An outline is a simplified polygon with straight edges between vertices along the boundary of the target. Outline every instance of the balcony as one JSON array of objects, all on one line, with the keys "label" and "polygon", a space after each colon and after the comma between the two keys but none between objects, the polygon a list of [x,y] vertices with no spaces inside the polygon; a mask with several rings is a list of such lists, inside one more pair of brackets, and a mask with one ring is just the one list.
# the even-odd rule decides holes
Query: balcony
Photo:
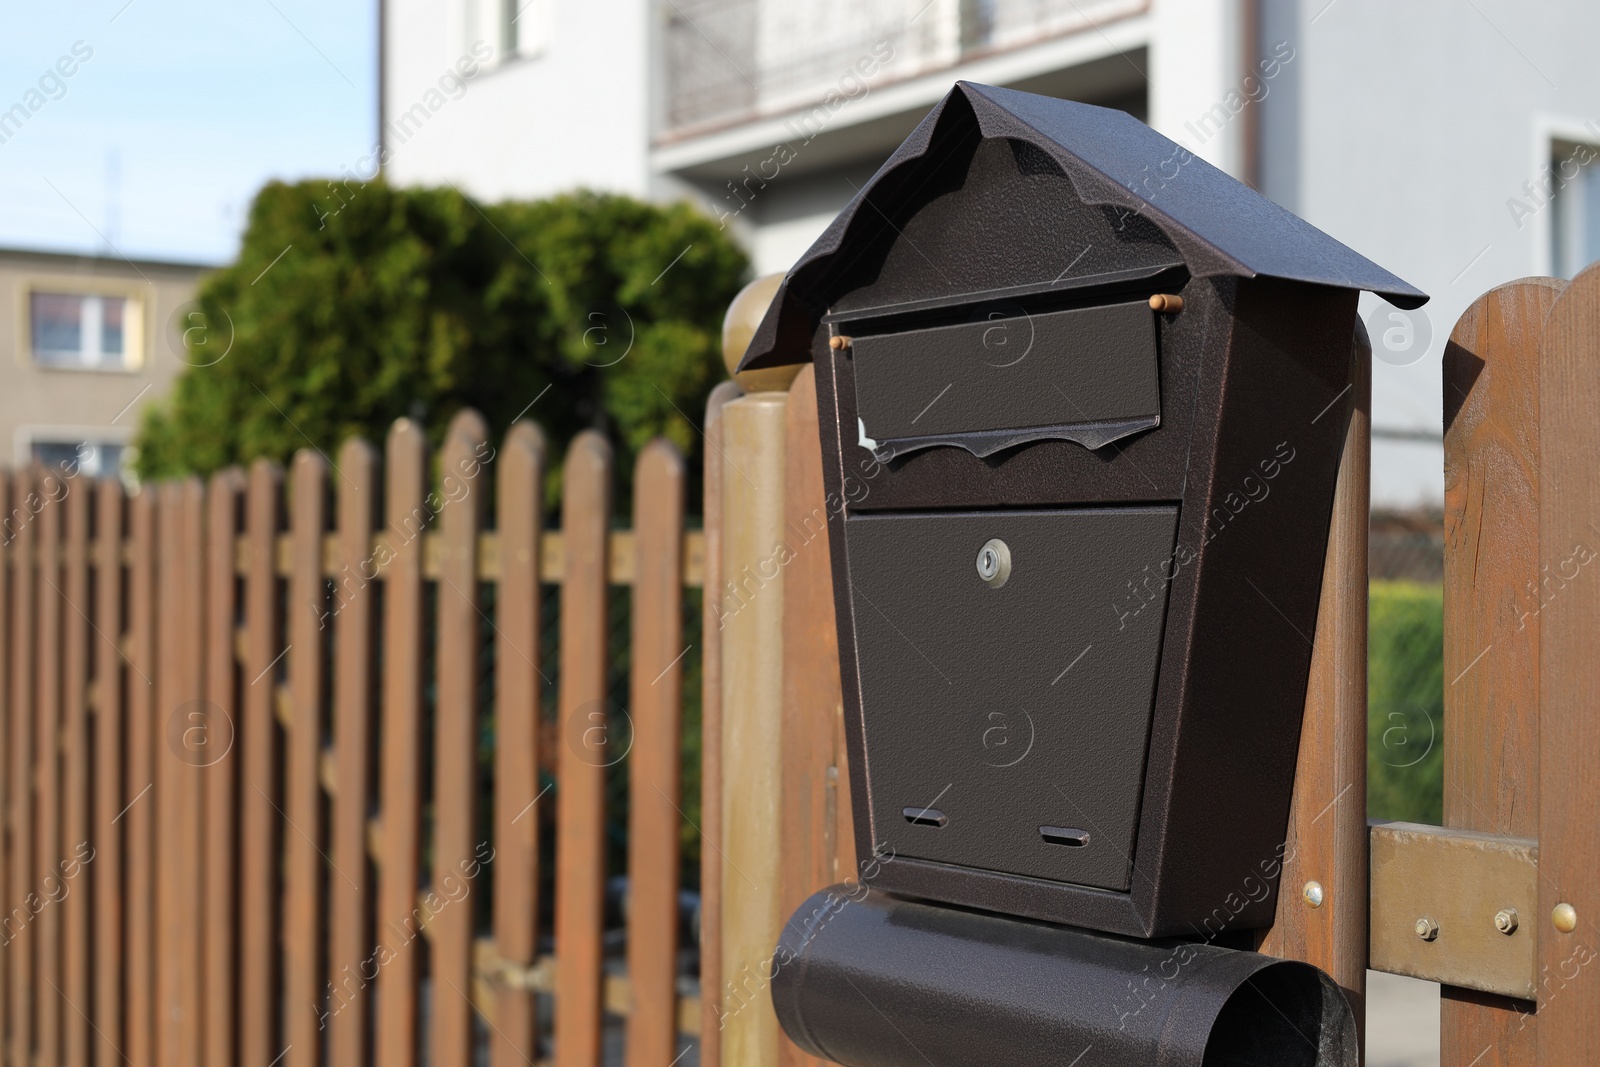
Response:
[{"label": "balcony", "polygon": [[664,35],[666,96],[662,141],[673,141],[820,104],[830,92],[853,98],[864,83],[877,86],[949,69],[967,61],[1094,29],[1102,24],[1146,10],[1147,0],[809,0],[804,4],[781,0],[667,0],[667,22]]}]

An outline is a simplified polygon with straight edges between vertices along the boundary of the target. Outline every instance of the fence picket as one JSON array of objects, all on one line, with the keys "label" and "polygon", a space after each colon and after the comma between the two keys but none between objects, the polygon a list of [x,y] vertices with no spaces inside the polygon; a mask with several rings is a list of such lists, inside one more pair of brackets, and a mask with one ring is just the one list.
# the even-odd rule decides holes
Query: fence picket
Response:
[{"label": "fence picket", "polygon": [[241,837],[239,860],[239,1062],[242,1067],[268,1067],[283,1051],[280,1014],[280,844],[282,837],[279,730],[274,712],[275,677],[283,651],[279,642],[280,616],[275,547],[280,518],[281,469],[265,459],[253,462],[248,475],[246,510],[244,681],[238,737],[239,796]]},{"label": "fence picket", "polygon": [[[538,923],[539,777],[540,673],[540,548],[545,451],[543,435],[533,424],[519,423],[508,433],[499,457],[497,522],[501,568],[497,598],[496,715],[494,861],[494,935],[497,955],[504,965],[528,969],[536,962]],[[507,984],[498,991],[490,1053],[491,1067],[510,1067],[537,1059],[536,1001],[532,991]]]},{"label": "fence picket", "polygon": [[178,1033],[176,1067],[199,1067],[203,1061],[205,1013],[203,992],[205,928],[195,918],[205,915],[204,844],[205,825],[203,772],[209,713],[205,710],[206,582],[205,488],[198,476],[180,482],[180,623],[176,701],[158,712],[162,746],[156,756],[171,763],[178,788],[175,809],[178,817],[164,828],[163,837],[175,831],[179,841],[180,866],[171,904],[179,937],[161,947],[163,959],[174,950],[181,962],[176,989],[181,1013],[173,1022]]},{"label": "fence picket", "polygon": [[476,838],[479,638],[482,618],[477,589],[476,548],[483,507],[482,448],[488,437],[482,418],[466,410],[452,420],[442,452],[441,490],[446,501],[440,513],[441,536],[438,601],[438,703],[436,716],[434,872],[431,887],[439,909],[431,916],[433,1067],[468,1067],[472,1060],[472,875],[481,859]]},{"label": "fence picket", "polygon": [[122,554],[125,518],[124,492],[120,482],[107,478],[97,486],[94,553],[95,591],[93,658],[95,666],[93,864],[91,878],[94,906],[92,934],[94,1062],[103,1064],[120,1061],[123,1041],[123,839],[119,819],[124,803],[125,708],[124,695],[128,688],[124,654],[118,643],[123,631],[124,590]]},{"label": "fence picket", "polygon": [[[0,553],[0,741],[10,755],[16,711],[13,701],[14,673],[12,637],[16,630],[8,610],[17,555],[15,540],[22,514],[21,476],[0,469]],[[10,914],[15,864],[12,850],[14,843],[12,828],[14,794],[12,790],[14,757],[0,756],[0,804],[5,809],[0,817],[0,888],[9,900],[0,916],[0,947],[9,945],[14,932]],[[11,1034],[12,982],[11,961],[0,957],[0,1062],[11,1063],[11,1049],[7,1035]]]},{"label": "fence picket", "polygon": [[235,468],[216,473],[209,481],[207,508],[205,667],[206,701],[203,742],[204,896],[204,1063],[238,1063],[237,1039],[239,980],[239,805],[240,755],[237,744],[240,719],[238,665],[236,655],[235,622],[238,609],[235,546],[244,476]]},{"label": "fence picket", "polygon": [[555,1009],[555,1067],[599,1067],[601,1051],[602,1001],[605,764],[610,758],[606,699],[607,629],[607,538],[610,510],[611,447],[602,436],[589,430],[573,440],[564,464],[563,534],[566,552],[561,604],[559,721],[561,730],[557,800],[556,913],[557,994]]},{"label": "fence picket", "polygon": [[320,1006],[324,991],[323,970],[325,885],[324,832],[325,805],[320,774],[325,722],[322,626],[326,599],[322,562],[326,509],[327,462],[313,449],[297,452],[292,469],[290,529],[291,563],[287,604],[290,719],[287,731],[285,804],[285,923],[286,1067],[318,1067],[323,1062]]},{"label": "fence picket", "polygon": [[63,800],[59,876],[63,882],[62,992],[66,1003],[62,1012],[62,1063],[68,1067],[86,1067],[89,1051],[88,1011],[91,1006],[88,946],[90,897],[83,862],[89,843],[89,730],[88,718],[89,530],[93,483],[86,477],[74,476],[67,484],[62,623],[63,630],[62,689],[63,744],[61,755]]},{"label": "fence picket", "polygon": [[1594,711],[1600,687],[1593,641],[1600,630],[1600,597],[1594,573],[1568,575],[1568,568],[1593,560],[1600,495],[1594,473],[1595,456],[1600,452],[1600,389],[1595,370],[1600,364],[1600,266],[1592,265],[1579,273],[1553,304],[1544,325],[1540,362],[1540,469],[1552,491],[1540,495],[1540,574],[1560,576],[1544,605],[1540,646],[1539,825],[1538,962],[1538,1062],[1541,1067],[1594,1062],[1600,1045],[1600,972],[1592,966],[1600,890],[1595,880],[1600,854],[1595,828],[1600,819],[1600,791],[1593,786],[1594,764],[1600,749],[1600,725]]},{"label": "fence picket", "polygon": [[[1524,837],[1538,836],[1540,612],[1525,613],[1527,590],[1539,580],[1540,457],[1539,446],[1539,353],[1544,320],[1566,283],[1551,279],[1525,279],[1494,289],[1469,305],[1453,329],[1442,363],[1445,424],[1445,551],[1443,590],[1443,677],[1450,681],[1443,693],[1444,821],[1447,826]],[[1540,1020],[1527,1014],[1527,1005],[1509,998],[1446,986],[1441,989],[1441,1065],[1467,1067],[1493,1048],[1493,1057],[1478,1067],[1533,1064]]]},{"label": "fence picket", "polygon": [[331,860],[338,873],[329,882],[332,900],[329,947],[330,996],[328,1029],[329,1059],[331,1063],[361,1065],[367,1062],[370,1027],[369,997],[364,971],[373,954],[371,939],[371,880],[368,869],[367,820],[372,778],[373,633],[373,593],[365,587],[371,574],[375,503],[379,466],[375,450],[365,441],[352,439],[339,452],[338,513],[338,570],[332,602],[335,653],[333,689],[337,789],[333,801]]},{"label": "fence picket", "polygon": [[31,925],[31,909],[26,905],[33,888],[34,857],[32,824],[34,708],[33,677],[35,650],[35,600],[34,563],[37,491],[32,472],[19,473],[14,481],[17,500],[12,513],[22,520],[12,539],[12,600],[13,614],[11,669],[11,821],[10,892],[5,921],[6,943],[10,958],[11,1029],[10,1062],[22,1066],[32,1062],[32,1011],[35,980],[31,967],[35,937]]},{"label": "fence picket", "polygon": [[682,660],[684,656],[682,558],[685,468],[682,456],[667,440],[656,440],[640,454],[635,475],[636,566],[632,607],[630,712],[634,733],[630,760],[628,958],[631,998],[625,1041],[627,1067],[656,1067],[678,1057],[676,995],[679,863]]},{"label": "fence picket", "polygon": [[392,426],[385,445],[387,550],[383,555],[384,595],[381,780],[382,844],[378,893],[378,937],[388,950],[377,976],[375,1058],[380,1067],[415,1067],[420,1036],[418,1009],[419,967],[417,939],[421,925],[416,912],[420,866],[422,782],[421,744],[424,653],[423,621],[422,532],[428,521],[424,505],[427,452],[426,438],[416,423],[402,419]]},{"label": "fence picket", "polygon": [[55,880],[59,877],[61,819],[60,799],[61,649],[60,645],[63,603],[60,548],[65,482],[54,471],[40,470],[35,484],[44,504],[38,516],[37,566],[36,571],[38,604],[35,679],[36,716],[34,765],[35,797],[34,863],[31,873],[41,905],[33,922],[37,929],[35,948],[38,985],[35,990],[37,1055],[42,1063],[60,1063],[63,999],[61,967],[61,908],[52,900],[59,890]]},{"label": "fence picket", "polygon": [[132,668],[137,674],[137,684],[130,679],[126,784],[123,801],[127,888],[124,922],[127,936],[125,985],[127,1058],[138,1067],[157,1064],[155,1038],[155,882],[154,859],[156,823],[155,738],[157,618],[157,532],[161,515],[160,497],[155,487],[147,487],[132,500],[132,562],[130,570],[128,634]]}]

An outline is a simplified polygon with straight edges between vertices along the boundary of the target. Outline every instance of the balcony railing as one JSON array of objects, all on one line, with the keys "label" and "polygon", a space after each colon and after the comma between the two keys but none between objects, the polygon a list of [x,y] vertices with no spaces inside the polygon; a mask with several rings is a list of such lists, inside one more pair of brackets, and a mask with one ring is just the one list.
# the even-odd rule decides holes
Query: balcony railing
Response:
[{"label": "balcony railing", "polygon": [[860,95],[862,88],[945,69],[980,54],[1008,50],[1083,30],[1146,8],[1145,0],[806,0],[665,0],[666,134],[671,135],[720,127],[822,103],[831,91],[849,99]]}]

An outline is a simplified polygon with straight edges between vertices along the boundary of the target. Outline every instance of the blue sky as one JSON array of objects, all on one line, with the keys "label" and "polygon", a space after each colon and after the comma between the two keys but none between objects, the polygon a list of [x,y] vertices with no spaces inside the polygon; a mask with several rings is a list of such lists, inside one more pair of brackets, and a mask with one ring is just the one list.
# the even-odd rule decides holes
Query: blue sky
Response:
[{"label": "blue sky", "polygon": [[[268,179],[333,174],[369,149],[376,138],[376,0],[56,0],[50,3],[9,4],[0,38],[0,114],[16,104],[44,101],[0,146],[0,247],[107,253],[107,243],[126,256],[220,264],[233,257],[251,196]],[[55,65],[75,47],[93,54],[62,79]]]}]

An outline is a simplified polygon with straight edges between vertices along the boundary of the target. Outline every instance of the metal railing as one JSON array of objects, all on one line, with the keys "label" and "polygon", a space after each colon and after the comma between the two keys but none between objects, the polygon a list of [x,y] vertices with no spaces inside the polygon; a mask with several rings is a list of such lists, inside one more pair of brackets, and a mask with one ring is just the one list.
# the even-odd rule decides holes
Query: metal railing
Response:
[{"label": "metal railing", "polygon": [[667,98],[665,134],[733,124],[825,102],[831,92],[852,99],[870,85],[946,69],[976,55],[1013,49],[1086,29],[1145,8],[1144,0],[818,0],[802,4],[770,0],[666,0],[665,63]]}]

